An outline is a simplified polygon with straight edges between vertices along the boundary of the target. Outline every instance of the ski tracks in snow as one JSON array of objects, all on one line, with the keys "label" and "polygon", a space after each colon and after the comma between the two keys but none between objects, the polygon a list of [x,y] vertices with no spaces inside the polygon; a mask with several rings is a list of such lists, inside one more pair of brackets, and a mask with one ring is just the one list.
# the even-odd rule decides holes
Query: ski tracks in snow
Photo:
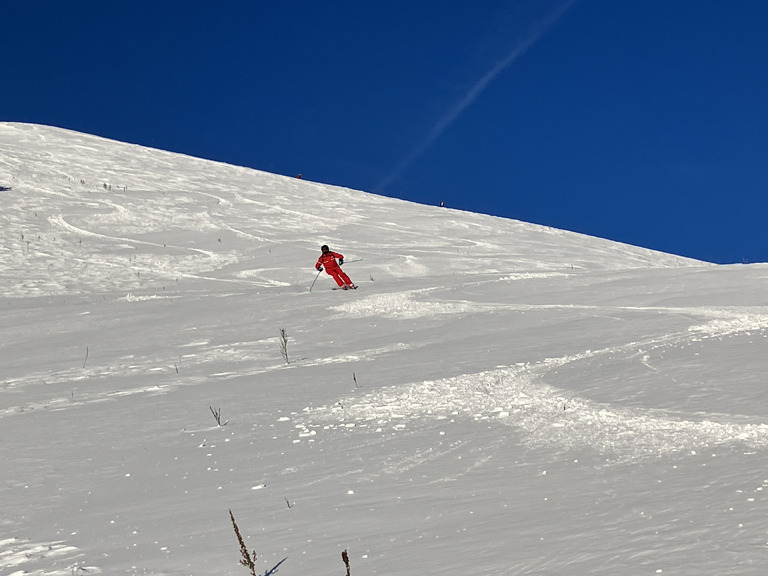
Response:
[{"label": "ski tracks in snow", "polygon": [[[599,357],[633,356],[645,350],[672,347],[709,339],[718,339],[744,333],[765,333],[768,329],[768,315],[762,309],[698,308],[623,308],[685,315],[701,319],[682,332],[532,363],[523,363],[444,379],[409,383],[381,389],[364,395],[342,398],[334,405],[305,408],[305,430],[362,428],[380,434],[404,431],[413,423],[424,419],[494,421],[514,428],[524,443],[531,446],[549,446],[561,450],[591,448],[611,459],[622,460],[664,455],[694,453],[701,448],[739,443],[752,448],[768,448],[768,424],[721,421],[728,416],[702,416],[658,410],[620,407],[590,401],[546,385],[547,373],[566,365]],[[337,308],[350,316],[384,316],[403,319],[446,313],[461,313],[485,308],[486,304],[416,301],[415,296],[429,291],[422,291],[372,296]],[[525,306],[529,311],[537,306]]]},{"label": "ski tracks in snow", "polygon": [[547,365],[505,368],[436,381],[428,381],[381,390],[359,398],[344,398],[337,405],[306,410],[311,421],[324,423],[326,429],[357,427],[369,428],[377,432],[405,430],[412,421],[428,418],[443,419],[469,418],[478,421],[497,420],[518,430],[524,443],[533,446],[555,446],[562,450],[590,447],[603,454],[621,459],[689,452],[705,446],[740,442],[755,448],[768,447],[768,425],[720,423],[709,420],[697,421],[673,418],[660,412],[633,410],[602,405],[567,395],[540,382],[536,374]]}]

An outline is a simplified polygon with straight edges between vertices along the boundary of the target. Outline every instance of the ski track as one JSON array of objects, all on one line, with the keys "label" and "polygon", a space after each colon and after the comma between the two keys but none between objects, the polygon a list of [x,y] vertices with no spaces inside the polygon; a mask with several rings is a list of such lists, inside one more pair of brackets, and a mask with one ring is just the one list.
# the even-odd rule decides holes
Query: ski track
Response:
[{"label": "ski track", "polygon": [[[391,353],[412,348],[410,344],[398,343],[356,353],[324,357],[316,360],[299,359],[286,364],[275,359],[279,344],[277,337],[251,342],[237,342],[214,346],[205,341],[193,342],[179,347],[195,349],[164,363],[149,359],[127,358],[115,365],[68,369],[54,372],[46,371],[28,373],[22,378],[5,378],[0,385],[2,389],[12,389],[35,386],[66,391],[66,395],[48,396],[38,401],[0,408],[0,418],[37,410],[63,410],[74,409],[91,404],[139,394],[164,394],[182,386],[196,385],[207,380],[205,375],[190,377],[182,375],[187,372],[198,371],[207,366],[216,366],[216,370],[208,373],[207,377],[222,380],[252,376],[300,366],[315,366],[366,361]],[[161,377],[162,383],[124,389],[114,389],[121,381],[128,382],[137,375]],[[87,389],[80,388],[80,383],[88,385]],[[168,376],[174,381],[168,383]]]},{"label": "ski track", "polygon": [[563,450],[591,447],[600,453],[619,460],[691,452],[704,447],[738,442],[753,448],[768,448],[768,425],[722,423],[709,420],[697,421],[667,417],[662,411],[645,411],[614,408],[567,395],[538,381],[534,375],[537,369],[500,369],[441,380],[394,387],[368,394],[361,398],[343,398],[336,405],[305,409],[308,429],[367,428],[379,433],[405,430],[411,421],[429,418],[441,420],[470,419],[477,421],[495,420],[518,429],[524,442],[532,446],[548,445]]},{"label": "ski track", "polygon": [[[207,341],[195,341],[178,347],[185,352],[163,362],[150,358],[124,357],[120,362],[106,366],[96,364],[85,368],[73,368],[53,372],[47,371],[31,372],[20,378],[5,378],[0,385],[4,389],[35,387],[43,390],[54,389],[62,391],[65,395],[47,396],[37,401],[3,408],[0,412],[0,418],[42,409],[53,410],[75,409],[86,405],[138,394],[164,394],[179,387],[198,384],[208,378],[225,379],[264,373],[283,368],[286,364],[276,361],[277,337],[249,342],[236,342],[213,346]],[[137,374],[143,376],[142,381],[153,377],[163,382],[124,389],[119,388],[121,382],[130,383]],[[192,377],[184,376],[188,372],[199,372],[210,365],[209,373]],[[249,369],[242,366],[250,363],[254,368]],[[232,370],[221,369],[232,366]]]},{"label": "ski track", "polygon": [[[47,217],[50,229],[31,230],[15,222],[13,234],[18,239],[16,248],[0,251],[0,265],[3,271],[0,280],[7,278],[1,291],[5,297],[35,296],[45,294],[118,290],[138,290],[154,282],[165,282],[182,277],[194,277],[198,274],[236,263],[239,259],[234,254],[184,246],[174,246],[127,237],[124,230],[117,236],[118,228],[113,222],[112,234],[106,234],[69,223],[61,213]],[[100,246],[89,245],[88,251],[83,248],[82,239],[100,242]],[[149,252],[139,252],[139,247],[145,248]],[[21,284],[17,278],[25,278]]]},{"label": "ski track", "polygon": [[[624,307],[616,309],[649,310],[703,318],[683,332],[564,357],[547,359],[535,364],[523,364],[433,381],[426,381],[385,388],[365,395],[342,398],[335,405],[305,408],[305,422],[302,426],[303,437],[314,436],[317,430],[362,428],[379,433],[406,430],[410,421],[470,419],[477,421],[495,421],[515,428],[530,446],[545,445],[563,450],[591,447],[600,453],[619,460],[690,453],[705,447],[738,443],[754,448],[768,448],[768,424],[738,424],[707,419],[691,419],[682,414],[671,415],[665,411],[619,408],[597,403],[571,395],[547,385],[544,381],[548,372],[564,365],[596,357],[620,354],[634,355],[645,350],[676,346],[708,339],[720,339],[744,333],[761,333],[764,337],[768,327],[768,315],[762,311],[720,308],[650,308]],[[471,309],[470,305],[413,301],[413,296],[423,291],[374,296],[336,308],[354,317],[381,316],[403,319],[445,313],[467,312]],[[528,310],[548,306],[525,306]]]},{"label": "ski track", "polygon": [[[768,428],[763,425],[742,425],[668,418],[659,413],[613,408],[568,395],[542,383],[547,372],[561,366],[602,355],[635,354],[641,350],[768,330],[768,314],[733,309],[620,307],[625,310],[649,310],[704,318],[704,322],[692,325],[687,332],[544,361],[464,375],[448,379],[407,384],[382,390],[357,398],[342,398],[336,405],[304,410],[311,419],[331,423],[327,427],[387,429],[404,430],[409,420],[467,418],[479,421],[494,420],[517,428],[530,444],[555,444],[565,449],[592,446],[602,453],[631,457],[686,451],[708,443],[721,444],[740,441],[752,446],[768,446]],[[94,391],[91,383],[136,375],[173,374],[178,364],[186,372],[190,367],[212,365],[220,368],[207,376],[222,379],[254,375],[292,367],[274,360],[277,338],[212,346],[207,341],[193,342],[180,347],[194,349],[162,364],[156,360],[129,358],[114,366],[26,374],[25,378],[4,380],[3,388],[54,384],[72,393],[2,409],[0,418],[39,409],[62,410],[137,394],[164,394],[180,386],[198,384],[201,376],[142,386],[137,388]],[[414,299],[433,290],[431,289],[370,296],[332,308],[353,317],[384,317],[404,319],[500,308],[496,305],[423,301]],[[398,342],[388,346],[314,360],[300,359],[294,365],[310,366],[365,361],[414,346]],[[575,308],[572,306],[501,306],[510,309]],[[89,390],[78,390],[77,383],[91,381]],[[124,298],[128,301],[147,299],[129,295]],[[605,308],[586,306],[591,311]]]},{"label": "ski track", "polygon": [[[457,314],[491,310],[526,311],[549,310],[582,310],[594,312],[609,312],[626,311],[655,312],[685,316],[700,317],[707,320],[704,324],[692,326],[689,331],[698,335],[693,341],[706,338],[729,336],[738,333],[761,331],[768,328],[768,310],[759,307],[753,310],[741,308],[713,307],[670,307],[606,306],[567,304],[515,304],[484,302],[476,303],[463,300],[452,300],[442,297],[429,300],[420,296],[444,289],[437,287],[367,296],[350,303],[346,303],[330,308],[353,318],[376,317],[402,319],[411,319],[432,316],[440,314]],[[482,282],[495,282],[510,279],[505,278]],[[520,278],[529,278],[527,274]]]}]

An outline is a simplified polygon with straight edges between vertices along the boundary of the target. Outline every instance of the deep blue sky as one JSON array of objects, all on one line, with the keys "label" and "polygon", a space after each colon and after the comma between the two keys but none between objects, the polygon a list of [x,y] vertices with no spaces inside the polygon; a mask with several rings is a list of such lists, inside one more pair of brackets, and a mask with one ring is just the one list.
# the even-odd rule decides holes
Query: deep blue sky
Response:
[{"label": "deep blue sky", "polygon": [[285,1],[30,0],[2,4],[0,120],[46,124],[193,155],[412,200],[544,224],[719,263],[768,261],[765,232],[768,210],[768,3],[764,0],[493,0]]}]

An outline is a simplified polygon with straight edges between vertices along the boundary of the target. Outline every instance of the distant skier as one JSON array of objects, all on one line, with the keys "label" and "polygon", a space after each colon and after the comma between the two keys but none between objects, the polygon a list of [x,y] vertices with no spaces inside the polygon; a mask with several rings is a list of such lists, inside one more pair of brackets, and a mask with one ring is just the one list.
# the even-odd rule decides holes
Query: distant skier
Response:
[{"label": "distant skier", "polygon": [[342,254],[330,251],[328,245],[323,245],[321,248],[322,253],[316,264],[316,269],[321,272],[324,266],[327,274],[331,275],[341,289],[356,289],[357,287],[341,269],[340,267],[343,263],[344,258]]}]

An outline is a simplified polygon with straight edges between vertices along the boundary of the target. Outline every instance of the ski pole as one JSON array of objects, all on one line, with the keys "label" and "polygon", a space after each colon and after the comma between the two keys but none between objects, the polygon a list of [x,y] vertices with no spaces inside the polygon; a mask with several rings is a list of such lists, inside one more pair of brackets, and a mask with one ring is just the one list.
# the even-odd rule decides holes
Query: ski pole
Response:
[{"label": "ski pole", "polygon": [[322,271],[323,270],[319,270],[317,275],[313,281],[309,289],[309,291],[310,293],[317,279]]},{"label": "ski pole", "polygon": [[357,258],[359,259],[348,260],[344,260],[344,263],[349,263],[362,261],[365,259],[363,258]]}]

